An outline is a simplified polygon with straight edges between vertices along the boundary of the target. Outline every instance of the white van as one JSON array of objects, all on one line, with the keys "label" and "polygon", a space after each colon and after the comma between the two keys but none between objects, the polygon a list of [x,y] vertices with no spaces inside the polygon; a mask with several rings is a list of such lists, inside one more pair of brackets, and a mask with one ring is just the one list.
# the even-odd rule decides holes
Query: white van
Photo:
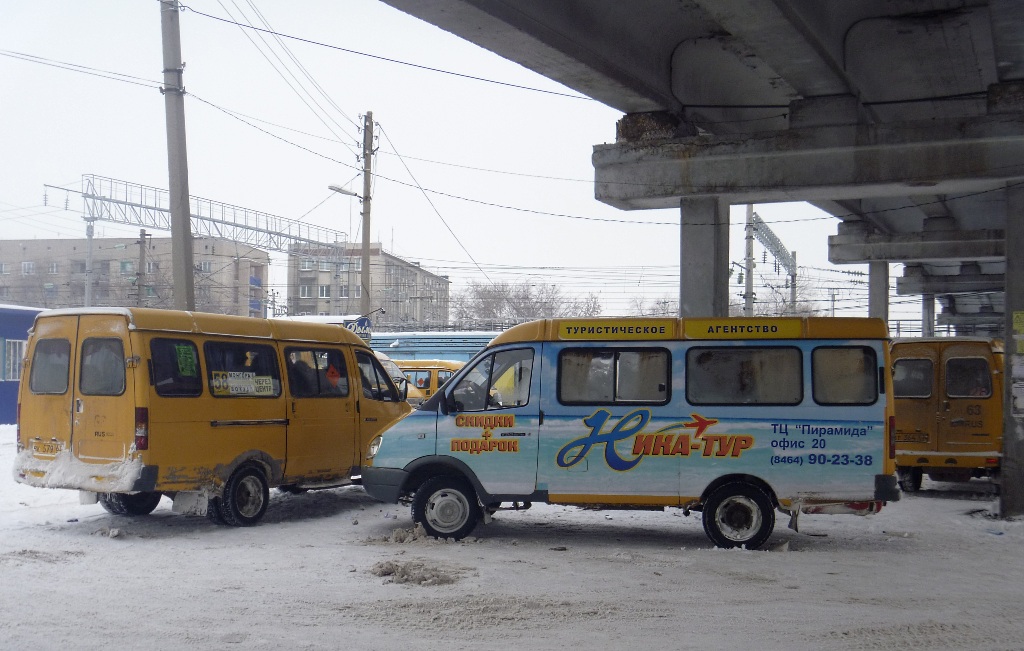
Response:
[{"label": "white van", "polygon": [[367,493],[385,502],[411,501],[413,518],[435,537],[460,539],[503,508],[522,509],[535,502],[627,509],[677,508],[702,511],[705,532],[717,546],[757,548],[769,539],[778,509],[788,514],[795,529],[798,513],[872,514],[901,495],[896,485],[888,343],[885,323],[877,319],[757,318],[749,319],[565,319],[520,324],[498,336],[423,405],[372,442],[362,476]]}]

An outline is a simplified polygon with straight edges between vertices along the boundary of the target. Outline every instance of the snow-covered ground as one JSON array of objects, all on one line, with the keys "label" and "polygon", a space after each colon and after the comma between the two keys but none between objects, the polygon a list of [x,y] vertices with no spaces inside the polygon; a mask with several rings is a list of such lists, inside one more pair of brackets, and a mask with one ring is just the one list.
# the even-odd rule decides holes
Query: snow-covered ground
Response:
[{"label": "snow-covered ground", "polygon": [[357,487],[292,495],[275,492],[264,522],[253,528],[222,528],[203,519],[172,514],[167,498],[151,516],[134,519],[109,515],[97,505],[79,506],[77,492],[31,488],[13,482],[14,429],[0,425],[0,649],[419,649],[591,649],[1024,649],[1024,522],[992,519],[991,485],[983,482],[956,485],[925,482],[924,490],[871,516],[808,516],[801,519],[801,534],[790,531],[782,517],[765,551],[718,550],[705,538],[698,515],[678,512],[599,512],[542,505],[525,512],[506,512],[461,543],[445,543],[414,536],[408,508],[376,503]]}]

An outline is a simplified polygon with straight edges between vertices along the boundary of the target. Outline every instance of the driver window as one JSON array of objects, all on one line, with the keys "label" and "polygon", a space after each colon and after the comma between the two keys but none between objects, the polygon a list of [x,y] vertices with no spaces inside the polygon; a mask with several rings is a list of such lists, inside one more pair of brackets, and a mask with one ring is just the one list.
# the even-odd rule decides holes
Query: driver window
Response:
[{"label": "driver window", "polygon": [[372,355],[359,350],[356,354],[361,380],[363,397],[374,400],[385,401],[397,401],[397,392],[391,379],[378,360]]},{"label": "driver window", "polygon": [[524,406],[529,403],[533,356],[534,352],[532,348],[501,351],[483,358],[466,374],[454,388],[451,394],[457,411],[480,411]]}]

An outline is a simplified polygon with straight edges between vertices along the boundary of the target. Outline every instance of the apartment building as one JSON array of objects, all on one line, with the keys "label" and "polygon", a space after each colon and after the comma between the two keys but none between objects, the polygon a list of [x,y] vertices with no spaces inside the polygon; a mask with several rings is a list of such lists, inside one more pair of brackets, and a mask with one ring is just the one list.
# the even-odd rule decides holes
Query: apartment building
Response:
[{"label": "apartment building", "polygon": [[[361,244],[339,243],[333,246],[312,247],[307,245],[295,246],[289,251],[287,313],[291,315],[351,315],[360,313],[362,302],[362,261]],[[379,242],[370,245],[370,310],[384,309],[373,315],[374,327],[405,325],[415,326],[447,324],[448,318],[450,281],[448,277],[427,271],[416,262],[407,261],[385,251]]]},{"label": "apartment building", "polygon": [[[86,306],[89,285],[88,304],[94,306],[140,306],[173,309],[171,238],[146,237],[128,238],[0,240],[0,303],[47,308]],[[197,237],[193,240],[196,311],[249,316],[265,316],[268,276],[270,258],[268,253],[228,239]]]}]

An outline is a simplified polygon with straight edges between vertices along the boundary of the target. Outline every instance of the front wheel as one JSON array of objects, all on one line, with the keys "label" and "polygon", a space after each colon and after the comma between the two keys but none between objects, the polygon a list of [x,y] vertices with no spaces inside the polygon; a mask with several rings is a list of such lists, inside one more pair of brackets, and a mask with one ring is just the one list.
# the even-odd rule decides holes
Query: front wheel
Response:
[{"label": "front wheel", "polygon": [[459,541],[471,532],[482,517],[475,493],[468,483],[459,478],[446,476],[436,476],[424,482],[415,493],[412,508],[413,520],[422,525],[427,533],[436,538],[449,538]]},{"label": "front wheel", "polygon": [[225,485],[223,497],[216,501],[216,507],[221,518],[227,524],[233,526],[253,526],[264,516],[269,502],[269,485],[262,471],[253,466],[245,466],[235,471]]},{"label": "front wheel", "polygon": [[162,494],[158,492],[140,492],[131,494],[121,493],[101,493],[98,497],[98,502],[105,510],[114,515],[135,516],[148,515],[156,508],[162,498]]},{"label": "front wheel", "polygon": [[771,500],[763,490],[751,484],[740,482],[734,482],[722,486],[714,491],[703,506],[703,524],[705,532],[715,545],[722,548],[743,547],[747,549],[757,549],[767,541],[773,530],[775,521],[774,507]]}]

